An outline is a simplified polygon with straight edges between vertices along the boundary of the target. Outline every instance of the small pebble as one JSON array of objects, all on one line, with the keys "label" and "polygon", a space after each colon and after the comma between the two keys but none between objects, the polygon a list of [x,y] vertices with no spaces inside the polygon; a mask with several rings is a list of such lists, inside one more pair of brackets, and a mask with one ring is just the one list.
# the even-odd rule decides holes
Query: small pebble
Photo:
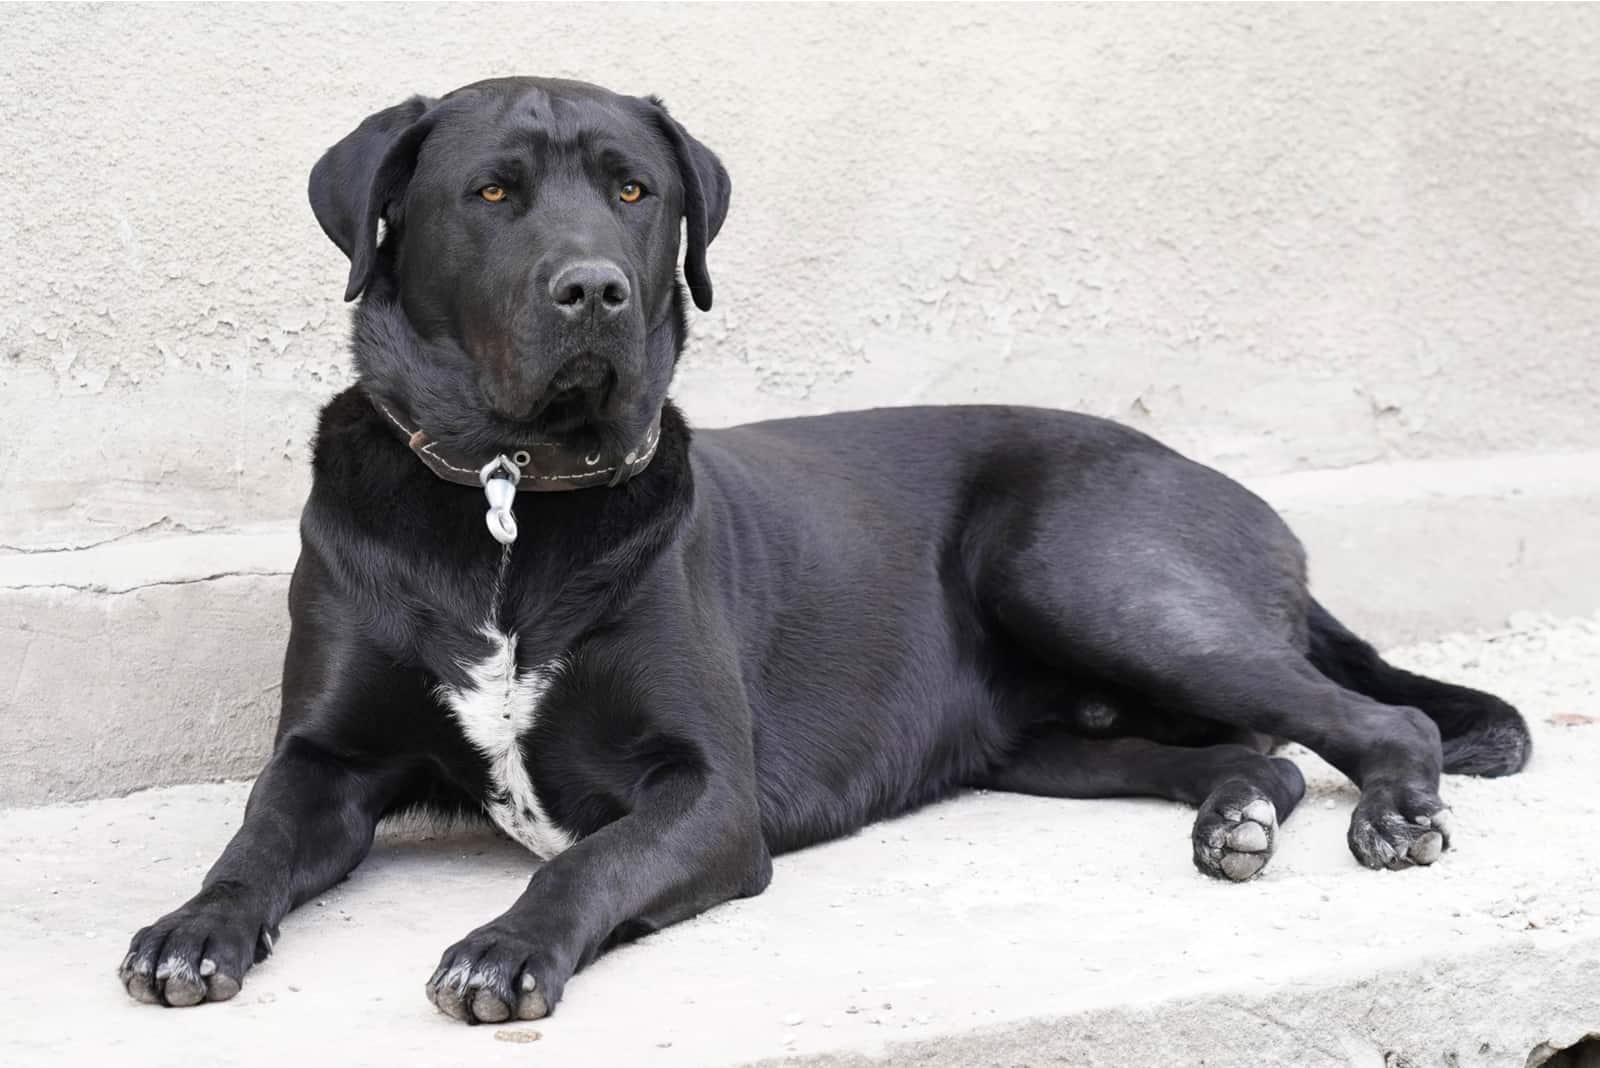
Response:
[{"label": "small pebble", "polygon": [[523,1044],[539,1041],[543,1037],[540,1031],[528,1029],[521,1029],[503,1028],[495,1031],[494,1036],[497,1040],[505,1042]]}]

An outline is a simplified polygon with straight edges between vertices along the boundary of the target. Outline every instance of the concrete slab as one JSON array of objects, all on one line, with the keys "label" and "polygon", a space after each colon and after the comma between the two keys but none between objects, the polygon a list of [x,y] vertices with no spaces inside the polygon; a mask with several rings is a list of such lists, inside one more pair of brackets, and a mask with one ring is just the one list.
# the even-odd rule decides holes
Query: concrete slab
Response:
[{"label": "concrete slab", "polygon": [[[279,701],[278,683],[287,631],[285,593],[299,545],[295,525],[282,522],[222,533],[131,538],[75,550],[0,554],[0,793],[0,805],[37,804],[112,795],[138,788],[254,774],[268,752]],[[1375,465],[1250,479],[1251,487],[1284,512],[1309,549],[1318,596],[1354,628],[1380,644],[1417,640],[1456,630],[1499,626],[1519,610],[1582,615],[1600,606],[1600,570],[1593,553],[1600,540],[1600,454],[1565,454]]]},{"label": "concrete slab", "polygon": [[615,952],[573,981],[557,1015],[538,1024],[467,1029],[435,1013],[420,989],[444,947],[509,904],[534,866],[531,857],[491,834],[390,831],[355,877],[286,921],[278,951],[228,1004],[164,1011],[128,1002],[112,975],[130,933],[188,895],[239,819],[243,784],[179,787],[114,800],[9,811],[0,822],[0,933],[10,981],[0,986],[0,1062],[10,1065],[227,1063],[240,1065],[429,1063],[714,1066],[763,1062],[814,1065],[1327,1065],[1521,1065],[1534,1045],[1600,1028],[1600,616],[1564,621],[1525,617],[1514,630],[1443,640],[1395,652],[1401,664],[1502,692],[1528,712],[1537,737],[1534,764],[1525,776],[1497,781],[1450,778],[1444,787],[1461,829],[1458,846],[1434,869],[1379,874],[1356,867],[1343,842],[1353,791],[1327,766],[1299,753],[1311,788],[1266,876],[1250,885],[1219,885],[1196,874],[1188,858],[1189,811],[1158,802],[1066,802],[992,794],[966,795],[829,845],[779,859],[771,890]]},{"label": "concrete slab", "polygon": [[1324,603],[1369,640],[1385,645],[1424,640],[1455,631],[1498,627],[1514,612],[1532,610],[1566,615],[1585,614],[1600,607],[1600,570],[1593,547],[1600,544],[1600,453],[1508,455],[1475,459],[1378,463],[1335,469],[1309,470],[1243,481],[1282,513],[1308,550],[1312,585]]}]

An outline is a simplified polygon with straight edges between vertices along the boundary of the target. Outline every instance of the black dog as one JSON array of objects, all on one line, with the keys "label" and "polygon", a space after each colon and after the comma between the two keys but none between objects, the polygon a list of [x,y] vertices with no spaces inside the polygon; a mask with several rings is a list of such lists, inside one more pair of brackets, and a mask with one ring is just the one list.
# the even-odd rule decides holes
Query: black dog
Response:
[{"label": "black dog", "polygon": [[1148,794],[1199,806],[1191,847],[1201,870],[1238,881],[1260,871],[1304,786],[1294,764],[1265,754],[1277,737],[1305,743],[1361,785],[1348,844],[1372,868],[1433,863],[1450,839],[1440,770],[1496,776],[1521,769],[1530,751],[1525,723],[1500,699],[1393,669],[1308,596],[1300,545],[1262,500],[1133,430],[1079,414],[1001,407],[893,409],[767,423],[694,435],[665,397],[687,329],[676,269],[681,221],[686,224],[685,280],[700,309],[712,304],[705,255],[728,210],[730,183],[721,163],[658,103],[569,82],[507,78],[379,111],[331,149],[311,172],[310,199],[320,224],[349,257],[358,383],[323,409],[290,604],[292,623],[275,754],[256,783],[241,828],[192,900],[136,935],[119,974],[131,996],[171,1006],[231,998],[290,910],[341,879],[366,855],[380,817],[416,807],[485,814],[547,861],[514,907],[447,949],[426,990],[440,1010],[468,1022],[537,1018],[554,1008],[569,977],[606,948],[767,886],[773,854],[830,838],[969,786],[1072,797]]}]

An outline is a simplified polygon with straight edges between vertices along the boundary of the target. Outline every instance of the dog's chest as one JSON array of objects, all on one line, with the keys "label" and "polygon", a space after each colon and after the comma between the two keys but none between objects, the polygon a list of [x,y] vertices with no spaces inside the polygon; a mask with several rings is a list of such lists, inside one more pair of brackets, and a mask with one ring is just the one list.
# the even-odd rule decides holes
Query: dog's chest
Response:
[{"label": "dog's chest", "polygon": [[463,686],[441,686],[439,692],[464,734],[485,760],[489,782],[486,810],[503,831],[545,860],[571,846],[574,838],[548,817],[536,793],[522,745],[537,721],[541,705],[559,667],[555,660],[519,672],[516,653],[517,637],[486,626],[482,635],[490,644],[490,653],[482,659],[461,665],[469,681]]}]

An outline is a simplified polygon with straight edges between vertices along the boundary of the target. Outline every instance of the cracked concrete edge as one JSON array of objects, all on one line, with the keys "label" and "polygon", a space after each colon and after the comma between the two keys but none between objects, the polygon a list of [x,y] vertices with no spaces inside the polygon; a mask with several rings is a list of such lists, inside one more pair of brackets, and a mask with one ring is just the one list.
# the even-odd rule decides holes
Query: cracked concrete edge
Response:
[{"label": "cracked concrete edge", "polygon": [[1455,958],[1433,957],[1411,960],[1377,973],[1355,968],[1326,982],[1290,985],[1269,994],[1217,993],[1137,1005],[1121,1005],[1018,1022],[966,1033],[889,1044],[880,1050],[769,1058],[747,1063],[748,1068],[963,1068],[975,1064],[1002,1065],[1071,1064],[1079,1068],[1125,1068],[1130,1064],[1215,1068],[1255,1068],[1272,1063],[1304,1068],[1413,1068],[1440,1063],[1465,1068],[1521,1066],[1542,1042],[1562,1049],[1600,1027],[1600,937],[1573,941],[1531,935],[1510,946],[1502,945]]},{"label": "cracked concrete edge", "polygon": [[[9,669],[0,693],[0,805],[29,805],[121,794],[139,788],[255,774],[270,745],[287,623],[284,597],[299,545],[296,525],[284,521],[227,532],[174,533],[167,529],[76,550],[0,554],[0,663]],[[1249,480],[1249,486],[1283,511],[1308,548],[1317,596],[1358,632],[1381,645],[1421,640],[1449,632],[1499,628],[1517,611],[1586,616],[1600,604],[1600,573],[1591,548],[1600,542],[1600,454],[1575,454],[1373,465]]]},{"label": "cracked concrete edge", "polygon": [[193,533],[162,533],[157,537],[113,539],[76,549],[24,551],[0,555],[0,591],[44,589],[119,594],[150,587],[212,581],[222,578],[245,576],[286,576],[291,573],[299,547],[297,528],[293,522],[254,525],[234,531]]}]

